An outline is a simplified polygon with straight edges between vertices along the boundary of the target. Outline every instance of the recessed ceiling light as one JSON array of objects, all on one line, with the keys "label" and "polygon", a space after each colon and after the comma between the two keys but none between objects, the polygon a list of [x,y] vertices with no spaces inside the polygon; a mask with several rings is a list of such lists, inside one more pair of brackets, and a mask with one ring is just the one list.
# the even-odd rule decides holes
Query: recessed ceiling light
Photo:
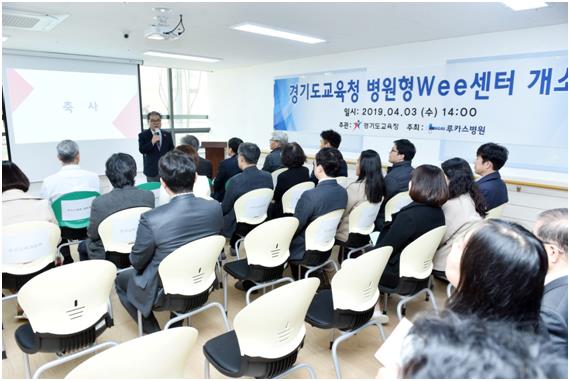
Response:
[{"label": "recessed ceiling light", "polygon": [[244,23],[232,27],[232,29],[242,31],[254,33],[268,36],[287,39],[310,44],[315,44],[325,42],[325,40],[318,38],[291,32],[276,29],[269,27],[248,23]]},{"label": "recessed ceiling light", "polygon": [[221,60],[221,59],[205,57],[197,56],[184,55],[168,53],[159,52],[151,51],[146,51],[148,52],[144,52],[144,55],[154,56],[158,57],[178,59],[195,61],[211,63],[217,62]]},{"label": "recessed ceiling light", "polygon": [[526,1],[516,0],[512,0],[510,1],[503,1],[504,4],[515,11],[518,11],[534,9],[540,8],[548,6],[548,4],[544,2],[540,1]]}]

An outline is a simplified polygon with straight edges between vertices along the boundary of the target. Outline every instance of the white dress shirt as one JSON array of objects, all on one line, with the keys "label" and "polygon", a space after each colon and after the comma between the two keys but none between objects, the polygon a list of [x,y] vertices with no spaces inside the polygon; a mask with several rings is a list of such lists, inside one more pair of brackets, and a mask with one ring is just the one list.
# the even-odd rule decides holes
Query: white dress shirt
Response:
[{"label": "white dress shirt", "polygon": [[46,198],[51,203],[61,196],[70,192],[83,191],[91,191],[100,192],[100,185],[99,176],[93,172],[87,171],[80,168],[79,165],[73,164],[65,165],[56,173],[47,177],[43,182],[41,192],[42,198]]}]

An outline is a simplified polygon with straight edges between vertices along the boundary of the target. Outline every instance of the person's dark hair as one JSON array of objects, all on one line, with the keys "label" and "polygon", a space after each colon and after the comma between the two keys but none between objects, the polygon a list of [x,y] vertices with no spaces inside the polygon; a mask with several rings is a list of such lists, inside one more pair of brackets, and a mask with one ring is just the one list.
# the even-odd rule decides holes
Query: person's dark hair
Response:
[{"label": "person's dark hair", "polygon": [[240,144],[238,148],[238,155],[243,157],[245,161],[249,164],[257,164],[261,153],[259,148],[256,144],[248,142],[243,142],[245,143]]},{"label": "person's dark hair", "polygon": [[480,146],[477,151],[476,155],[481,157],[484,162],[490,161],[493,165],[493,169],[496,171],[500,170],[504,165],[508,159],[509,151],[504,147],[500,145],[493,143],[487,143]]},{"label": "person's dark hair", "polygon": [[136,163],[134,159],[131,155],[124,153],[115,153],[107,160],[105,165],[106,167],[105,173],[113,188],[122,188],[126,186],[134,186],[137,169]]},{"label": "person's dark hair", "polygon": [[190,156],[190,157],[196,166],[200,165],[199,164],[199,159],[200,159],[196,149],[191,145],[189,144],[183,144],[176,147],[175,146],[175,150],[178,150]]},{"label": "person's dark hair", "polygon": [[542,212],[538,217],[537,221],[536,236],[544,243],[548,243],[556,245],[566,256],[568,252],[568,208],[559,208],[557,209],[553,209]]},{"label": "person's dark hair", "polygon": [[473,232],[464,248],[460,262],[460,278],[456,289],[447,303],[447,308],[456,313],[466,315],[477,315],[483,319],[510,321],[514,323],[535,328],[538,326],[540,309],[546,273],[548,268],[547,255],[541,242],[530,232],[519,224],[497,219],[484,220]]},{"label": "person's dark hair", "polygon": [[370,203],[378,203],[382,200],[384,193],[384,177],[383,179],[381,160],[379,154],[373,150],[363,150],[360,155],[360,160],[359,164],[360,174],[357,181],[361,182],[364,181],[366,198]]},{"label": "person's dark hair", "polygon": [[26,192],[29,190],[30,182],[28,178],[18,166],[14,163],[10,161],[2,161],[2,192],[14,189],[18,189]]},{"label": "person's dark hair", "polygon": [[196,166],[188,154],[178,150],[173,150],[161,157],[158,164],[159,168],[159,175],[171,191],[177,194],[192,191],[195,180],[196,170]]},{"label": "person's dark hair", "polygon": [[297,142],[293,142],[283,145],[281,153],[281,160],[283,165],[287,168],[295,168],[302,167],[306,160],[306,156],[301,146]]},{"label": "person's dark hair", "polygon": [[490,321],[473,316],[460,316],[445,311],[442,317],[425,317],[416,320],[403,344],[403,355],[399,378],[408,379],[509,379],[567,378],[567,359],[562,358],[545,335],[541,335],[526,331],[517,330],[512,324],[502,321]]},{"label": "person's dark hair", "polygon": [[412,171],[411,180],[411,185],[409,191],[409,195],[413,201],[424,204],[441,207],[448,200],[448,189],[443,172],[441,169],[435,166],[425,164],[427,165],[420,165]]},{"label": "person's dark hair", "polygon": [[339,150],[335,148],[326,147],[319,150],[315,158],[316,166],[321,165],[326,175],[330,177],[337,177],[340,170],[340,165],[342,158]]},{"label": "person's dark hair", "polygon": [[239,146],[244,142],[239,138],[235,137],[232,137],[228,142],[228,147],[231,148],[233,152],[237,154]]},{"label": "person's dark hair", "polygon": [[185,136],[181,139],[181,144],[184,145],[190,145],[197,151],[199,150],[200,144],[200,143],[197,137],[193,135],[190,134]]},{"label": "person's dark hair", "polygon": [[162,119],[162,115],[158,112],[156,111],[152,111],[147,114],[147,121],[149,121],[152,115],[157,116]]},{"label": "person's dark hair", "polygon": [[448,179],[449,200],[450,199],[456,198],[468,192],[474,203],[477,213],[482,217],[486,217],[486,210],[485,201],[476,182],[469,163],[464,159],[455,157],[442,162],[441,167]]},{"label": "person's dark hair", "polygon": [[333,130],[326,130],[321,132],[320,136],[323,140],[328,142],[333,147],[338,149],[340,145],[342,139],[340,134]]},{"label": "person's dark hair", "polygon": [[398,153],[404,155],[404,160],[407,161],[411,161],[414,157],[416,153],[416,149],[413,143],[407,139],[400,139],[393,142],[397,149]]}]

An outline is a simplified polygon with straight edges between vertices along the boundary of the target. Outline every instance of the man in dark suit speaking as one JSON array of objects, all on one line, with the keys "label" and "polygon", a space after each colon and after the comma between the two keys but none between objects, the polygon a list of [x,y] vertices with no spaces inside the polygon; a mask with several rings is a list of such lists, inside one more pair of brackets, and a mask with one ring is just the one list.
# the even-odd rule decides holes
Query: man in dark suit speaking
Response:
[{"label": "man in dark suit speaking", "polygon": [[161,184],[172,198],[167,204],[158,207],[141,215],[135,242],[130,255],[130,259],[133,269],[121,273],[116,280],[116,290],[122,304],[133,319],[137,321],[137,310],[141,311],[143,332],[148,333],[159,331],[160,327],[152,311],[153,307],[160,307],[160,282],[158,268],[162,260],[178,248],[193,241],[213,235],[220,234],[223,226],[222,206],[216,201],[195,197],[192,192],[196,174],[196,167],[191,158],[183,152],[173,151],[161,158],[158,164]]},{"label": "man in dark suit speaking", "polygon": [[161,114],[155,111],[148,112],[147,119],[149,128],[138,135],[139,151],[143,156],[143,163],[144,165],[143,172],[146,176],[148,182],[159,182],[158,167],[159,159],[168,152],[174,149],[173,139],[170,133],[161,130]]}]

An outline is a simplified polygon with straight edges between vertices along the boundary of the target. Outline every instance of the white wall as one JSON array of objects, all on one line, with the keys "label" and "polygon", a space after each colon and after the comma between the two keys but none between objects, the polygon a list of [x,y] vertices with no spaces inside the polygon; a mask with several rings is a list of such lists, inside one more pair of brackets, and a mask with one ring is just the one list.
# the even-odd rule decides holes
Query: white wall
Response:
[{"label": "white wall", "polygon": [[[207,140],[226,140],[235,135],[246,141],[253,141],[267,150],[269,135],[273,127],[273,82],[276,77],[291,75],[366,67],[370,71],[407,67],[420,67],[444,65],[446,60],[475,57],[561,50],[568,50],[568,24],[562,24],[553,26],[477,35],[473,36],[415,43],[274,63],[211,73],[209,80],[211,132]],[[504,177],[525,181],[545,183],[567,186],[567,175],[563,174],[505,168],[502,172]],[[425,162],[439,163],[434,155],[438,150],[433,148],[433,142],[414,140],[418,149],[415,165]],[[386,161],[392,139],[379,139],[375,148]],[[343,152],[347,158],[356,158],[357,153]],[[467,153],[464,158],[469,161],[474,157],[474,153]]]}]

